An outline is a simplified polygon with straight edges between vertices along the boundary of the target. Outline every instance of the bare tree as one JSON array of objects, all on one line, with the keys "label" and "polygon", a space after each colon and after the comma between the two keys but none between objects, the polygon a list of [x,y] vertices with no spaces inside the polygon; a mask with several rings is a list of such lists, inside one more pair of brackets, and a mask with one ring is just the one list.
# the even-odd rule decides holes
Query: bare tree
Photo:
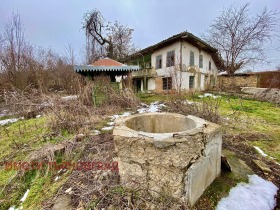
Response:
[{"label": "bare tree", "polygon": [[121,25],[120,23],[116,21],[115,23],[108,28],[109,33],[108,34],[109,39],[112,41],[113,47],[113,57],[119,59],[120,59],[124,58],[130,54],[131,54],[136,51],[135,47],[132,41],[132,35],[133,29],[131,29],[126,26]]},{"label": "bare tree", "polygon": [[95,37],[88,35],[86,32],[86,42],[85,55],[86,63],[92,63],[92,62],[97,60],[101,58],[102,57],[106,56],[106,52],[105,47],[104,45],[100,45],[94,38]]},{"label": "bare tree", "polygon": [[8,81],[13,84],[16,84],[20,78],[18,78],[18,72],[24,70],[29,65],[33,63],[32,57],[33,51],[33,47],[26,40],[23,28],[19,14],[13,13],[10,21],[6,24],[5,29],[2,35],[2,39],[0,51],[0,62]]},{"label": "bare tree", "polygon": [[254,62],[264,61],[265,56],[263,48],[263,44],[270,39],[273,35],[277,21],[276,17],[277,13],[273,11],[270,11],[265,8],[262,12],[254,17],[249,16],[249,2],[243,6],[239,8],[232,6],[224,10],[222,13],[214,22],[210,27],[207,38],[210,43],[219,50],[223,59],[223,63],[222,68],[227,71],[228,74],[232,75],[236,71],[245,65]]},{"label": "bare tree", "polygon": [[172,79],[172,85],[178,95],[179,96],[180,96],[182,91],[183,75],[182,66],[185,68],[185,65],[183,65],[180,64],[180,58],[178,57],[177,56],[174,60],[174,65],[170,67],[167,67],[166,70],[168,73],[168,74]]},{"label": "bare tree", "polygon": [[[95,9],[85,15],[85,20],[83,28],[84,28],[86,32],[87,42],[87,47],[92,47],[88,50],[95,51],[100,55],[104,54],[108,57],[114,59],[120,59],[124,57],[133,52],[135,48],[132,42],[132,35],[133,29],[131,29],[126,26],[121,25],[120,23],[116,22],[112,24],[106,21],[99,10]],[[103,53],[105,49],[106,53]]]},{"label": "bare tree", "polygon": [[68,65],[72,65],[73,66],[75,62],[75,55],[73,46],[69,43],[67,44],[69,45],[65,46],[65,59],[64,59]]},{"label": "bare tree", "polygon": [[100,11],[96,9],[93,10],[85,15],[85,22],[83,27],[85,28],[86,32],[86,36],[92,36],[93,39],[98,43],[103,46],[103,45],[108,44],[108,57],[113,57],[113,44],[111,40],[107,37],[107,33],[106,32],[109,26],[107,22],[105,20]]}]

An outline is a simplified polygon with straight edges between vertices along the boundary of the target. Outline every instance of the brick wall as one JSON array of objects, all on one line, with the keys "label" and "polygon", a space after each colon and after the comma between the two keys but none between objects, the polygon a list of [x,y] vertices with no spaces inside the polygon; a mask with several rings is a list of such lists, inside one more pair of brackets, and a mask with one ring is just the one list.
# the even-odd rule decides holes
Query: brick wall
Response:
[{"label": "brick wall", "polygon": [[[155,80],[155,88],[154,92],[157,93],[172,94],[173,94],[177,91],[175,89],[165,90],[163,90],[163,82],[162,77],[156,77]],[[174,82],[173,80],[172,82]]]},{"label": "brick wall", "polygon": [[162,87],[163,87],[162,77],[156,77],[155,80],[155,88],[154,92],[158,93],[162,93],[163,91]]}]

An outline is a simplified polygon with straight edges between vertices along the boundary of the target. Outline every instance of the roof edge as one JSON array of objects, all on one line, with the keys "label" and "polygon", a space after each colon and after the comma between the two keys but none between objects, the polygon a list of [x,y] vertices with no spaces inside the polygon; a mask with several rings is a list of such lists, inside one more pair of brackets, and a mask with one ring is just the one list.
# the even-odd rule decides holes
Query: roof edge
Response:
[{"label": "roof edge", "polygon": [[[154,52],[155,50],[159,49],[164,46],[166,46],[175,42],[179,40],[182,40],[187,42],[195,46],[202,48],[202,49],[211,52],[209,53],[214,53],[218,51],[218,50],[207,43],[201,39],[189,32],[186,31],[179,33],[157,43],[134,53],[127,57],[134,57],[138,54],[145,54]],[[199,43],[203,45],[205,46],[203,46],[199,45]]]}]

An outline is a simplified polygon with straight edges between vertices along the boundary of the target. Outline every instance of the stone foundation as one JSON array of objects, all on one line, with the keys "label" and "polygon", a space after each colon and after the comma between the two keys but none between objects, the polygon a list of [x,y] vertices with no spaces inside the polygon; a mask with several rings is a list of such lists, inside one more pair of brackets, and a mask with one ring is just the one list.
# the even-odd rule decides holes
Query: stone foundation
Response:
[{"label": "stone foundation", "polygon": [[122,184],[129,187],[140,187],[148,190],[152,195],[156,196],[163,191],[168,193],[172,196],[184,200],[192,206],[205,190],[220,173],[221,155],[221,146],[222,142],[221,133],[218,125],[214,124],[193,116],[186,116],[170,113],[148,113],[134,115],[116,120],[116,125],[113,132],[115,145],[117,151],[119,164],[119,171]]}]

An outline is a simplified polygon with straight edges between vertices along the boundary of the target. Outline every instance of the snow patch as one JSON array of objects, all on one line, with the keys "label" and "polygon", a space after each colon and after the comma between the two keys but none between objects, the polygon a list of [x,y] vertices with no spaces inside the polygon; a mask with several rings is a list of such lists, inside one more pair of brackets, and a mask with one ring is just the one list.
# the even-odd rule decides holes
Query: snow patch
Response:
[{"label": "snow patch", "polygon": [[229,196],[220,200],[217,206],[216,210],[252,210],[250,209],[259,210],[271,210],[275,208],[276,202],[274,195],[276,195],[278,189],[271,181],[267,181],[256,175],[249,175],[249,183],[240,183],[235,187],[230,190]]},{"label": "snow patch", "polygon": [[101,133],[99,130],[94,130],[95,134],[97,134],[97,135]]},{"label": "snow patch", "polygon": [[109,120],[114,121],[119,118],[122,117],[126,117],[131,115],[131,112],[124,112],[123,114],[119,115],[115,115],[108,117],[112,119]]},{"label": "snow patch", "polygon": [[18,208],[17,209],[14,205],[9,208],[8,210],[19,210],[23,209],[22,203],[26,200],[27,197],[30,190],[31,189],[28,189],[20,200],[21,202],[21,206]]},{"label": "snow patch", "polygon": [[28,189],[20,200],[22,202],[24,202],[26,199],[30,190]]},{"label": "snow patch", "polygon": [[107,126],[109,127],[104,127],[100,130],[111,130],[115,127],[113,126]]},{"label": "snow patch", "polygon": [[267,157],[268,155],[263,152],[264,151],[259,148],[260,147],[255,146],[254,147],[257,151],[257,152],[261,153],[259,154],[263,156],[263,157]]},{"label": "snow patch", "polygon": [[107,125],[112,126],[114,125],[114,122],[108,122]]},{"label": "snow patch", "polygon": [[195,102],[187,100],[183,102],[183,104],[187,104],[191,105],[195,103]]},{"label": "snow patch", "polygon": [[155,103],[151,103],[149,106],[145,104],[140,104],[143,106],[147,106],[142,108],[141,108],[137,110],[139,114],[140,113],[149,113],[160,112],[162,107],[166,107],[165,106],[164,104],[159,104],[159,102],[153,102]]},{"label": "snow patch", "polygon": [[73,100],[78,98],[78,96],[76,95],[70,95],[68,96],[62,97],[62,99],[68,101],[69,100]]},{"label": "snow patch", "polygon": [[21,118],[14,118],[10,119],[0,120],[0,125],[3,125],[1,126],[11,123],[13,123],[19,120]]},{"label": "snow patch", "polygon": [[60,176],[56,176],[54,180],[54,181],[58,181],[56,180],[60,179]]},{"label": "snow patch", "polygon": [[120,116],[122,117],[126,117],[131,115],[131,113],[129,112],[125,112]]},{"label": "snow patch", "polygon": [[220,98],[222,96],[217,96],[213,94],[209,93],[205,93],[204,95],[200,95],[198,96],[199,98],[212,97],[214,99]]},{"label": "snow patch", "polygon": [[113,121],[121,116],[119,115],[114,115],[109,117],[112,119],[110,120]]}]

